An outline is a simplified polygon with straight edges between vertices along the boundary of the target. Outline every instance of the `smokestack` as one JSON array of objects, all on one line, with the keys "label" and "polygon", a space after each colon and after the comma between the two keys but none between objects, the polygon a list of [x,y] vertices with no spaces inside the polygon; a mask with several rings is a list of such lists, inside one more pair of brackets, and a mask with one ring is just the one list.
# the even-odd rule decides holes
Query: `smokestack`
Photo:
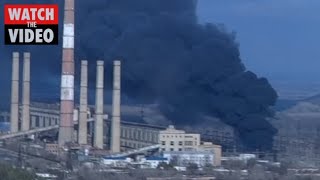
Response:
[{"label": "smokestack", "polygon": [[73,142],[73,120],[74,98],[74,0],[65,0],[64,13],[63,39],[62,69],[61,86],[61,93],[60,116],[60,120],[59,137],[58,141],[60,146],[64,146],[66,142]]},{"label": "smokestack", "polygon": [[87,115],[88,91],[88,63],[86,60],[82,60],[84,61],[81,61],[81,73],[80,92],[80,112],[79,123],[78,142],[80,144],[87,144]]},{"label": "smokestack", "polygon": [[10,128],[12,133],[17,132],[18,132],[19,128],[18,129],[19,111],[19,53],[17,52],[13,52],[13,57],[12,72],[11,99],[11,113],[10,115],[11,119]]},{"label": "smokestack", "polygon": [[112,118],[111,137],[111,151],[114,153],[116,153],[120,152],[120,131],[121,109],[120,111],[121,105],[121,62],[119,61],[114,61],[113,83],[113,90],[112,109]]},{"label": "smokestack", "polygon": [[104,85],[104,62],[102,61],[97,61],[97,66],[96,93],[96,117],[95,122],[94,141],[94,146],[98,148],[103,149],[103,104],[104,106],[103,102],[104,96],[103,97]]},{"label": "smokestack", "polygon": [[30,129],[30,54],[29,52],[25,52],[24,54],[23,75],[23,91],[22,110],[22,131],[26,131]]}]

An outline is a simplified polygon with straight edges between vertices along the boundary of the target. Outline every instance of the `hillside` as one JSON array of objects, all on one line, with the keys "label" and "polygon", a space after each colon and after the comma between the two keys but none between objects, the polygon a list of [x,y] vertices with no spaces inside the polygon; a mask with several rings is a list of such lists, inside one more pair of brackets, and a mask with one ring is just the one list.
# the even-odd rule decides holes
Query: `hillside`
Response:
[{"label": "hillside", "polygon": [[294,100],[282,99],[278,99],[274,108],[277,111],[284,111],[294,107],[295,106],[300,103],[305,102],[311,103],[315,105],[320,105],[320,94],[318,94],[301,100]]}]

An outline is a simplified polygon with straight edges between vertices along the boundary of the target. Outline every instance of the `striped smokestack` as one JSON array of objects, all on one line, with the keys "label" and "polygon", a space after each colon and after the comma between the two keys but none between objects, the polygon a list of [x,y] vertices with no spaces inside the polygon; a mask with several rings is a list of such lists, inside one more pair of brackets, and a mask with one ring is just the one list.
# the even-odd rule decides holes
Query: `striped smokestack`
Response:
[{"label": "striped smokestack", "polygon": [[59,146],[63,146],[67,142],[73,142],[73,121],[74,99],[74,0],[65,0],[64,13],[63,39],[63,49],[62,66],[61,89],[60,117],[59,140]]},{"label": "striped smokestack", "polygon": [[103,149],[103,103],[104,97],[103,93],[104,89],[104,62],[102,61],[97,61],[97,68],[96,73],[97,71],[96,84],[96,117],[95,122],[94,141],[94,146],[97,148]]},{"label": "striped smokestack", "polygon": [[121,85],[121,62],[119,61],[114,61],[113,83],[113,88],[112,107],[112,118],[111,137],[111,150],[113,153],[117,153],[120,152],[120,131],[121,111]]},{"label": "striped smokestack", "polygon": [[87,144],[87,112],[88,104],[87,106],[88,100],[88,63],[86,60],[82,60],[84,61],[81,61],[81,71],[80,90],[80,115],[79,120],[78,143],[81,144]]},{"label": "striped smokestack", "polygon": [[22,109],[22,126],[21,124],[22,131],[26,131],[30,129],[30,54],[29,52],[25,52],[23,56],[24,56],[23,69],[23,90]]},{"label": "striped smokestack", "polygon": [[13,132],[18,132],[19,129],[18,125],[19,115],[19,53],[17,52],[13,52],[13,58],[12,71],[11,98],[11,112],[10,116],[11,120],[10,125],[10,130],[13,134]]}]

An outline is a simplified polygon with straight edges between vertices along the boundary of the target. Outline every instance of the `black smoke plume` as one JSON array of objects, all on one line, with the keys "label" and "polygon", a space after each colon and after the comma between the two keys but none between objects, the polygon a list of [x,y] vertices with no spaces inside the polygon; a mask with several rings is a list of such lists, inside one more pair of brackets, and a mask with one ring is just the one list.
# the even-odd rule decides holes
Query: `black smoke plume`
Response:
[{"label": "black smoke plume", "polygon": [[[162,113],[177,125],[186,124],[195,124],[201,121],[203,116],[217,117],[227,124],[234,127],[243,144],[252,149],[269,149],[272,145],[272,137],[277,131],[266,121],[266,117],[272,116],[272,111],[268,108],[274,105],[277,97],[276,93],[265,78],[258,78],[254,73],[247,71],[241,61],[238,45],[235,40],[235,34],[227,32],[224,27],[211,24],[201,25],[197,23],[196,10],[196,1],[192,0],[92,0],[88,1],[76,1],[76,59],[78,68],[80,59],[88,59],[91,70],[90,79],[90,85],[94,90],[95,78],[95,61],[100,58],[106,61],[106,78],[107,88],[111,89],[112,69],[112,60],[118,59],[122,60],[122,92],[130,102],[139,103],[157,103]],[[36,94],[44,93],[47,99],[59,99],[59,87],[61,63],[61,46],[53,48],[43,47],[25,47],[33,53],[34,69],[32,77],[38,80],[33,87]],[[6,53],[11,53],[16,47],[2,47]],[[59,0],[60,8],[62,17],[63,2]],[[8,58],[8,63],[11,54],[6,54]],[[5,66],[1,64],[1,70]]]}]

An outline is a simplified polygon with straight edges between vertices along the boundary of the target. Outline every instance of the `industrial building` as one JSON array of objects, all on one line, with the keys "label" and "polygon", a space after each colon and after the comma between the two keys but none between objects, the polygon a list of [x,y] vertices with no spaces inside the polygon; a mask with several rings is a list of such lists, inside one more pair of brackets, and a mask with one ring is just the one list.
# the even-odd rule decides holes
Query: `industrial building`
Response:
[{"label": "industrial building", "polygon": [[209,152],[190,151],[186,152],[165,152],[163,153],[163,157],[168,159],[169,161],[174,162],[176,166],[180,166],[185,167],[189,166],[191,164],[195,164],[199,167],[204,167],[209,165],[213,166],[215,165],[214,162],[215,156],[214,154]]},{"label": "industrial building", "polygon": [[159,138],[161,145],[161,150],[164,151],[197,151],[200,144],[200,134],[188,134],[184,131],[175,129],[174,126],[170,125],[166,130],[160,131]]},{"label": "industrial building", "polygon": [[[52,104],[35,103],[30,101],[30,86],[33,79],[30,79],[31,67],[31,55],[28,51],[23,53],[23,61],[22,84],[19,79],[20,52],[12,52],[12,78],[10,122],[10,135],[2,136],[1,139],[29,135],[58,128],[58,139],[52,142],[48,143],[45,149],[55,154],[60,154],[60,150],[68,150],[71,146],[85,147],[90,146],[94,149],[107,150],[109,154],[118,155],[125,151],[129,151],[151,147],[151,149],[159,149],[164,152],[197,152],[215,154],[214,161],[221,155],[221,147],[211,144],[201,144],[200,133],[189,134],[170,126],[166,129],[163,127],[140,123],[126,122],[121,119],[121,61],[117,60],[113,61],[113,74],[112,101],[111,112],[107,114],[104,102],[105,83],[104,78],[105,67],[104,60],[96,60],[95,106],[93,107],[88,105],[88,69],[88,60],[81,60],[80,95],[80,105],[75,105],[75,76],[74,53],[74,0],[66,0],[64,8],[63,42],[60,99],[60,103]],[[20,94],[20,83],[22,86],[22,91]]]},{"label": "industrial building", "polygon": [[[160,149],[163,153],[166,158],[172,159],[172,157],[177,157],[188,160],[189,162],[199,164],[197,165],[202,166],[205,164],[210,164],[214,166],[221,166],[221,145],[216,145],[210,142],[201,142],[201,138],[200,134],[188,133],[182,130],[177,130],[171,125],[165,130],[160,131],[159,136]],[[180,166],[183,163],[181,162]],[[208,160],[209,158],[209,162],[207,162]]]},{"label": "industrial building", "polygon": [[[32,102],[30,105],[30,120],[31,118],[30,124],[30,128],[33,129],[41,127],[46,127],[59,124],[59,118],[60,120],[59,113],[60,115],[59,109],[59,105],[57,104],[48,104],[44,103]],[[22,112],[23,106],[20,106],[20,112]]]},{"label": "industrial building", "polygon": [[[124,151],[141,148],[149,146],[156,144],[158,144],[159,140],[159,132],[164,129],[164,127],[145,124],[139,123],[129,122],[125,121],[121,121],[121,129],[120,134],[121,134],[120,138],[121,150]],[[111,136],[111,121],[106,121],[106,136],[109,137]],[[110,146],[110,139],[108,138],[107,137],[106,142],[107,146]]]}]

